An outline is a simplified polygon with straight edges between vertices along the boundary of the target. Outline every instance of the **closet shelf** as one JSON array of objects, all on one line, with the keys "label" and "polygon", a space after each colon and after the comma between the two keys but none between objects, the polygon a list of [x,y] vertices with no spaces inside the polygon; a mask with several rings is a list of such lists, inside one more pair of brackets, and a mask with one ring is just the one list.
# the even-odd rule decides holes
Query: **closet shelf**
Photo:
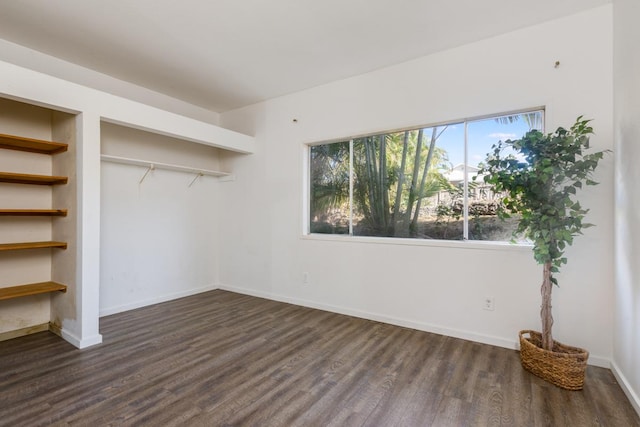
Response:
[{"label": "closet shelf", "polygon": [[0,209],[0,216],[67,216],[67,209]]},{"label": "closet shelf", "polygon": [[101,160],[114,163],[142,166],[151,169],[160,169],[184,172],[217,177],[228,177],[232,174],[225,172],[195,168],[179,165],[169,164],[145,160],[128,158],[103,154],[101,156]]},{"label": "closet shelf", "polygon": [[15,286],[0,288],[0,300],[4,300],[33,295],[57,291],[66,292],[67,286],[62,284],[50,281],[45,282],[35,283],[30,284]]},{"label": "closet shelf", "polygon": [[0,134],[0,148],[22,151],[44,154],[55,154],[67,151],[68,145],[63,143],[53,142],[23,137],[4,134]]},{"label": "closet shelf", "polygon": [[8,243],[0,244],[0,251],[6,251],[17,250],[30,249],[53,248],[67,249],[67,242],[51,241],[41,241],[39,242],[28,242],[12,243]]},{"label": "closet shelf", "polygon": [[6,172],[0,172],[0,182],[11,183],[24,184],[45,185],[49,185],[66,184],[68,180],[68,177],[58,176],[51,176],[27,174],[12,173]]}]

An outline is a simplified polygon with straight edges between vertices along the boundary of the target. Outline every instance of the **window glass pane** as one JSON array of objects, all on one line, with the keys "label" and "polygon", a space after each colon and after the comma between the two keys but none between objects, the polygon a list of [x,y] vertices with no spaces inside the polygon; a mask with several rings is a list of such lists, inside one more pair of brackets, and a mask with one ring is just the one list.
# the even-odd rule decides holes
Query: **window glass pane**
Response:
[{"label": "window glass pane", "polygon": [[349,141],[341,142],[314,146],[310,147],[310,233],[338,234],[349,234]]},{"label": "window glass pane", "polygon": [[487,155],[492,151],[491,147],[499,141],[520,138],[527,132],[534,129],[542,130],[543,124],[543,116],[542,111],[531,112],[468,122],[468,159],[467,170],[469,181],[468,215],[469,219],[468,230],[469,240],[508,241],[512,239],[512,235],[517,226],[518,217],[514,216],[504,221],[497,217],[496,210],[504,195],[494,193],[491,187],[485,184],[483,177],[479,176],[474,180],[473,178]]},{"label": "window glass pane", "polygon": [[432,228],[432,237],[445,240],[462,240],[464,236],[463,198],[464,178],[464,123],[446,125],[438,141],[447,161],[441,164],[439,171],[443,179],[443,184],[436,195],[428,199],[430,224]]},{"label": "window glass pane", "polygon": [[458,187],[447,179],[446,175],[452,168],[450,154],[458,160],[462,157],[464,142],[463,125],[452,124],[435,127],[377,135],[355,139],[353,146],[354,155],[353,234],[363,236],[409,237],[432,239],[461,239],[463,227],[460,208],[456,211],[456,203],[461,195]]}]

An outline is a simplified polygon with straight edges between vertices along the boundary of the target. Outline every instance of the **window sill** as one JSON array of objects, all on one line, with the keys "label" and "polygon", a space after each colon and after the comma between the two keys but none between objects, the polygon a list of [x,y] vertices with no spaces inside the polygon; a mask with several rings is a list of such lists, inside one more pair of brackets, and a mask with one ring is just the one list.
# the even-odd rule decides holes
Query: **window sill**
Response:
[{"label": "window sill", "polygon": [[302,234],[301,240],[353,243],[392,245],[434,247],[444,247],[460,249],[489,250],[505,250],[532,251],[533,244],[487,241],[462,241],[442,240],[381,237],[353,236],[345,235],[316,234]]}]

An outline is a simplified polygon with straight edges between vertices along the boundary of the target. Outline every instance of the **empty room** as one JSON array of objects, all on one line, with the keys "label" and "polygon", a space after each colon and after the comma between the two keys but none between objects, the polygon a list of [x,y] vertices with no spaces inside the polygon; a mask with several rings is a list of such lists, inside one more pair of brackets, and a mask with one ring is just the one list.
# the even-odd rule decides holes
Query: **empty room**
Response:
[{"label": "empty room", "polygon": [[0,2],[0,426],[640,426],[640,102],[639,3],[635,0],[451,1],[149,0],[27,0]]}]

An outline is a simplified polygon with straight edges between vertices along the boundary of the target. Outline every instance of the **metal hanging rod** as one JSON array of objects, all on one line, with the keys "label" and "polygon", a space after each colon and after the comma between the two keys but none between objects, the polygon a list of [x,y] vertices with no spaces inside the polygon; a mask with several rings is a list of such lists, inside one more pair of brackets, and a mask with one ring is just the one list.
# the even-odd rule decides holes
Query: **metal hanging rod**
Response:
[{"label": "metal hanging rod", "polygon": [[101,154],[101,160],[109,162],[146,167],[147,170],[139,182],[142,183],[150,171],[157,169],[169,170],[190,173],[197,175],[189,185],[191,188],[196,179],[202,176],[212,176],[221,178],[225,178],[223,181],[233,180],[234,177],[230,173],[218,171],[194,168],[180,165],[170,164],[138,159],[127,158],[123,157]]}]

